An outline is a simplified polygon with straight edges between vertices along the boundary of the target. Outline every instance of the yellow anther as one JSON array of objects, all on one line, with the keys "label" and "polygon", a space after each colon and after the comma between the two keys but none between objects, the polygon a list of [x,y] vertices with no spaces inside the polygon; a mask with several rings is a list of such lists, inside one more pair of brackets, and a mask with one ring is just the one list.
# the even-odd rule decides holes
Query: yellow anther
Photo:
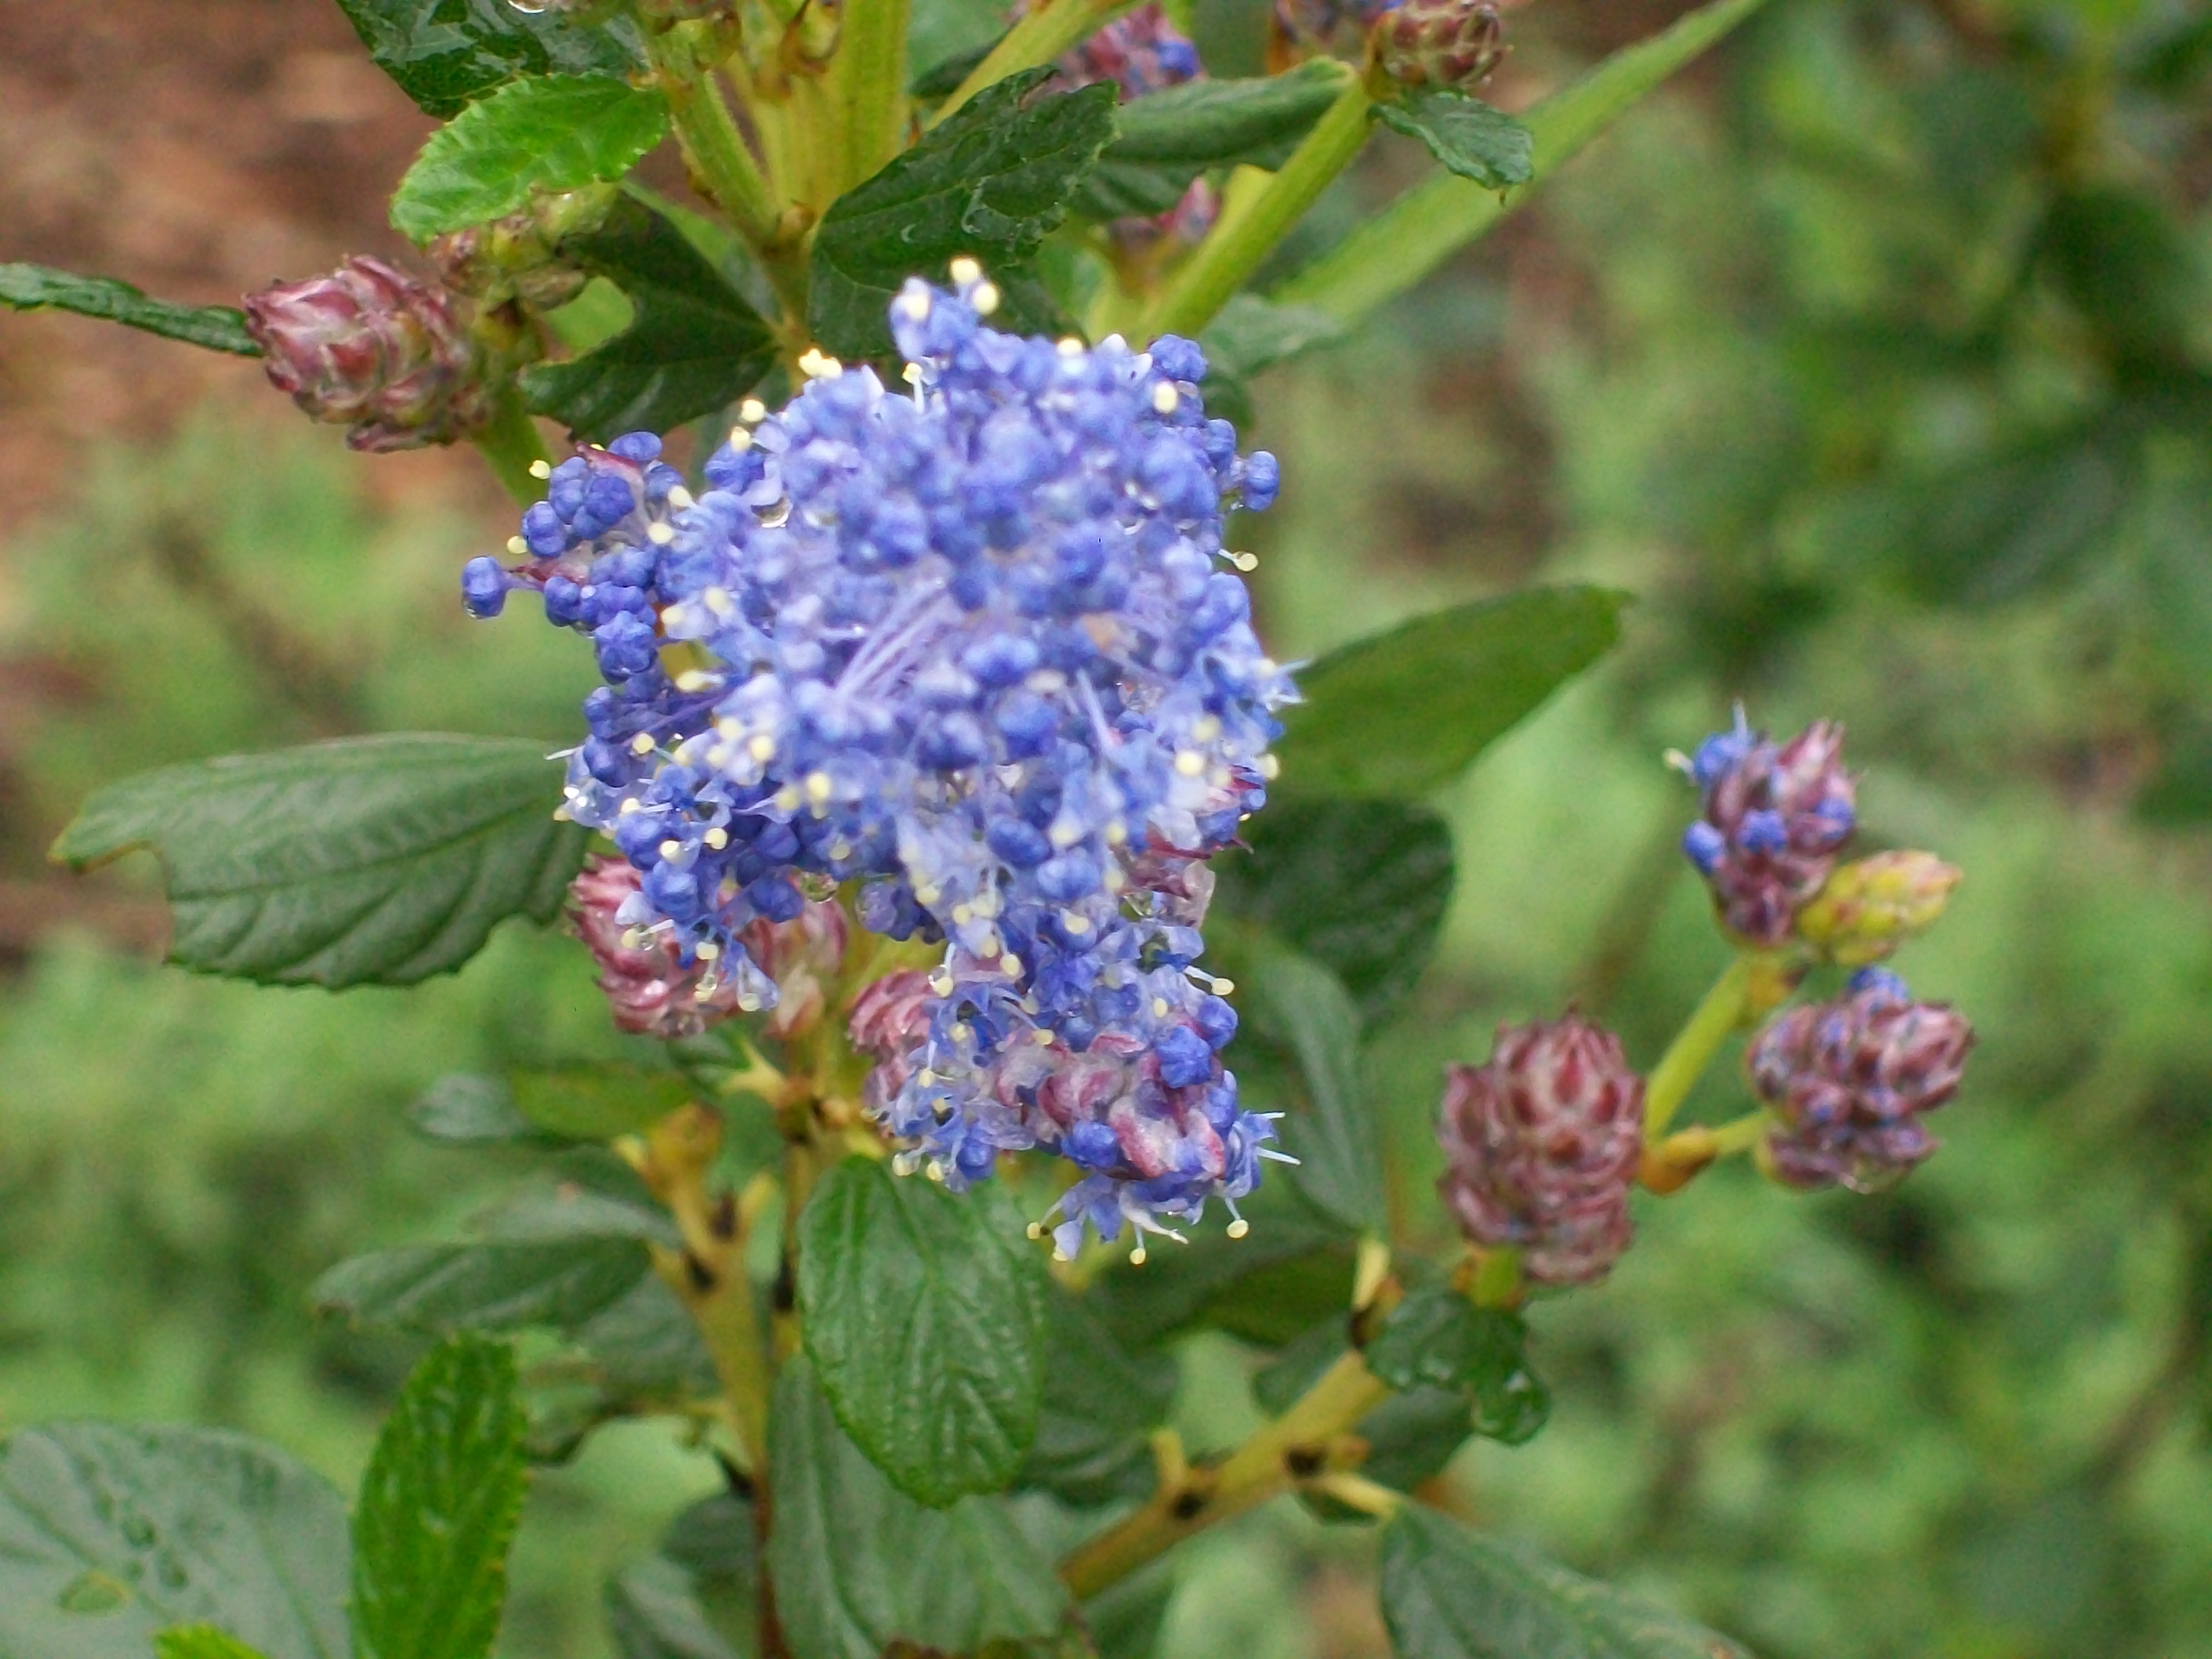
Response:
[{"label": "yellow anther", "polygon": [[998,309],[1001,298],[1000,292],[995,284],[986,281],[976,285],[969,296],[970,304],[980,316],[989,316]]},{"label": "yellow anther", "polygon": [[629,746],[634,755],[642,756],[651,753],[655,746],[655,741],[650,733],[640,732],[634,737]]},{"label": "yellow anther", "polygon": [[902,378],[907,384],[919,387],[924,378],[924,372],[921,365],[909,362],[902,371]]},{"label": "yellow anther", "polygon": [[1256,555],[1249,551],[1235,551],[1229,556],[1231,562],[1239,571],[1248,573],[1255,570],[1260,562]]},{"label": "yellow anther", "polygon": [[1152,404],[1156,412],[1164,416],[1173,413],[1180,403],[1180,394],[1172,382],[1162,381],[1155,385],[1152,397]]},{"label": "yellow anther", "polygon": [[507,550],[510,555],[519,557],[525,556],[530,552],[527,544],[519,534],[509,538],[506,544]]},{"label": "yellow anther", "polygon": [[739,418],[747,424],[757,424],[765,419],[768,412],[764,403],[757,398],[749,398],[742,401],[739,409]]},{"label": "yellow anther", "polygon": [[775,740],[767,733],[755,734],[747,743],[747,752],[755,762],[764,763],[774,757],[776,748]]},{"label": "yellow anther", "polygon": [[1085,349],[1084,342],[1074,335],[1062,337],[1056,342],[1056,349],[1060,356],[1072,358],[1081,355]]},{"label": "yellow anther", "polygon": [[1156,1018],[1164,1018],[1170,1012],[1170,1006],[1164,999],[1156,997],[1152,1002],[1152,1011]]},{"label": "yellow anther", "polygon": [[932,296],[927,288],[914,288],[902,292],[893,303],[902,316],[915,322],[923,321],[928,317],[933,305]]},{"label": "yellow anther", "polygon": [[532,477],[543,480],[549,478],[552,470],[551,464],[546,459],[540,458],[531,462],[527,469]]},{"label": "yellow anther", "polygon": [[1147,1259],[1147,1250],[1142,1243],[1139,1243],[1132,1249],[1128,1259],[1133,1266],[1143,1266]]},{"label": "yellow anther", "polygon": [[1054,1040],[1051,1031],[1040,1028],[1032,1030],[1032,1040],[1040,1048],[1049,1048]]},{"label": "yellow anther", "polygon": [[627,815],[641,810],[641,803],[635,798],[627,798],[619,804],[618,815]]},{"label": "yellow anther", "polygon": [[657,545],[666,545],[675,539],[676,532],[673,527],[664,521],[655,521],[649,526],[647,533],[648,540]]},{"label": "yellow anther", "polygon": [[1197,751],[1186,750],[1177,753],[1174,764],[1175,771],[1184,777],[1196,777],[1202,774],[1206,767],[1205,757]]},{"label": "yellow anther", "polygon": [[802,801],[799,789],[787,785],[777,791],[772,798],[772,803],[779,811],[787,813],[796,810]]},{"label": "yellow anther", "polygon": [[711,850],[720,851],[727,846],[729,838],[726,830],[720,826],[708,829],[702,837],[703,843]]},{"label": "yellow anther", "polygon": [[801,372],[811,379],[835,380],[843,374],[843,366],[841,361],[821,351],[818,347],[811,347],[798,361],[798,366]]},{"label": "yellow anther", "polygon": [[954,285],[963,289],[981,279],[982,269],[979,262],[972,257],[963,255],[955,258],[949,264],[949,276]]},{"label": "yellow anther", "polygon": [[658,849],[660,857],[665,860],[672,860],[680,856],[684,850],[681,842],[672,839],[662,841]]},{"label": "yellow anther", "polygon": [[728,445],[735,453],[744,453],[750,448],[754,441],[752,433],[741,425],[732,427],[728,436]]},{"label": "yellow anther", "polygon": [[680,512],[690,508],[696,504],[696,499],[687,489],[680,484],[671,488],[666,494],[665,500],[671,509]]},{"label": "yellow anther", "polygon": [[1010,978],[1019,979],[1023,971],[1023,964],[1018,957],[1012,954],[1005,954],[999,960],[999,966],[1001,972]]},{"label": "yellow anther", "polygon": [[721,946],[711,939],[699,942],[696,947],[696,953],[700,959],[711,962],[718,958],[721,953]]},{"label": "yellow anther", "polygon": [[1194,739],[1200,742],[1209,742],[1219,734],[1222,726],[1218,717],[1210,714],[1201,716],[1193,726],[1193,735]]},{"label": "yellow anther", "polygon": [[1033,1242],[1040,1240],[1043,1237],[1044,1230],[1041,1224],[1036,1222],[1030,1222],[1025,1228],[1026,1237]]},{"label": "yellow anther", "polygon": [[678,675],[675,682],[678,690],[689,693],[695,693],[706,690],[714,683],[714,677],[705,671],[694,668],[686,670]]},{"label": "yellow anther", "polygon": [[702,600],[709,611],[719,617],[727,617],[734,613],[736,607],[731,594],[725,589],[718,586],[707,588],[702,594]]},{"label": "yellow anther", "polygon": [[1250,1231],[1249,1222],[1240,1217],[1231,1221],[1225,1229],[1227,1237],[1233,1240],[1244,1238]]},{"label": "yellow anther", "polygon": [[1279,758],[1272,753],[1261,757],[1256,763],[1256,769],[1262,779],[1272,781],[1279,775],[1281,768]]},{"label": "yellow anther", "polygon": [[1234,981],[1222,977],[1216,977],[1212,982],[1212,990],[1214,994],[1225,997],[1234,993],[1236,987]]}]

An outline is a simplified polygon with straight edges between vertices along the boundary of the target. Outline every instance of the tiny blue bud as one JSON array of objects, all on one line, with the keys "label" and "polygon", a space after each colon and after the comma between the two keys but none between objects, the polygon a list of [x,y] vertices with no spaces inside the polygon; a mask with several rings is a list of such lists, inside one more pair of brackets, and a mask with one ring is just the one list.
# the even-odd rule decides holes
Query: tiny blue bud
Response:
[{"label": "tiny blue bud", "polygon": [[471,559],[463,568],[462,587],[465,605],[471,616],[486,619],[497,617],[502,610],[512,580],[497,560],[486,555]]}]

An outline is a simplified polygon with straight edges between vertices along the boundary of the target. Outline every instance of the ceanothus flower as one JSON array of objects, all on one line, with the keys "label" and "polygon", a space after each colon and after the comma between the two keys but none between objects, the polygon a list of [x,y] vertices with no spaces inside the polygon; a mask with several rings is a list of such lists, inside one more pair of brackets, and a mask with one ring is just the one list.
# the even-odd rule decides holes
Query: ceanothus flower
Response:
[{"label": "ceanothus flower", "polygon": [[590,635],[605,683],[585,703],[589,737],[569,757],[566,812],[611,836],[640,878],[617,919],[707,965],[696,994],[768,1008],[777,988],[745,945],[756,921],[785,922],[841,886],[866,929],[945,945],[939,965],[855,1006],[854,1040],[880,1061],[867,1098],[908,1169],[960,1186],[990,1175],[1000,1152],[1042,1146],[1084,1170],[1059,1207],[1058,1248],[1198,1218],[1211,1197],[1234,1202],[1252,1188],[1270,1125],[1243,1108],[1218,1056],[1237,1022],[1197,961],[1212,854],[1261,805],[1289,679],[1253,636],[1247,591],[1223,544],[1224,502],[1264,509],[1277,490],[1272,456],[1239,457],[1231,425],[1204,416],[1200,349],[1172,336],[1139,353],[1121,341],[1023,339],[984,327],[998,292],[964,259],[951,294],[909,282],[890,307],[910,395],[811,353],[811,384],[775,415],[755,404],[704,468],[708,488],[695,498],[648,434],[632,434],[562,464],[509,548],[519,563],[472,560],[462,583],[471,611],[491,616],[517,586],[540,591],[549,619]]},{"label": "ceanothus flower", "polygon": [[1796,913],[1820,890],[1856,824],[1855,781],[1841,764],[1842,728],[1831,721],[1818,721],[1782,745],[1749,727],[1740,706],[1732,729],[1708,736],[1691,758],[1674,757],[1701,792],[1704,812],[1684,833],[1683,851],[1709,883],[1723,925],[1741,939],[1765,948],[1778,945],[1790,938]]}]

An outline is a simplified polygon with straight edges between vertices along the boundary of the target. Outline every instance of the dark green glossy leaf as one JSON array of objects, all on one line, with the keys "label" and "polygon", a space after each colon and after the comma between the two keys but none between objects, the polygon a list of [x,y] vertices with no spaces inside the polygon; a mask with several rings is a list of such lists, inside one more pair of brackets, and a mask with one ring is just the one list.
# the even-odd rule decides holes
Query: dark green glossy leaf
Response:
[{"label": "dark green glossy leaf", "polygon": [[1268,1042],[1294,1059],[1302,1086],[1297,1106],[1278,1126],[1285,1148],[1300,1161],[1289,1172],[1312,1203],[1350,1229],[1380,1232],[1387,1224],[1379,1127],[1363,1085],[1358,1055],[1359,1014],[1343,985],[1325,968],[1301,952],[1265,942],[1252,951],[1241,978],[1250,1039]]},{"label": "dark green glossy leaf", "polygon": [[911,0],[908,15],[908,48],[910,78],[916,95],[940,97],[948,94],[1008,28],[1008,9],[994,0]]},{"label": "dark green glossy leaf", "polygon": [[751,1507],[732,1496],[720,1495],[696,1504],[678,1518],[655,1555],[619,1573],[608,1585],[606,1601],[609,1629],[622,1659],[740,1659],[756,1650],[758,1622],[757,1549]]},{"label": "dark green glossy leaf", "polygon": [[1200,1327],[1218,1328],[1267,1346],[1286,1343],[1322,1319],[1348,1307],[1353,1273],[1353,1250],[1342,1225],[1313,1208],[1277,1169],[1241,1206],[1251,1227],[1246,1237],[1231,1240],[1218,1226],[1196,1230],[1187,1245],[1151,1249],[1144,1266],[1117,1262],[1097,1279],[1087,1299],[1125,1348],[1139,1350]]},{"label": "dark green glossy leaf", "polygon": [[506,1589],[506,1562],[528,1481],[521,1448],[525,1425],[513,1352],[505,1344],[461,1334],[441,1344],[417,1364],[379,1437],[356,1507],[352,1623],[357,1659],[485,1659],[496,1635]]},{"label": "dark green glossy leaf", "polygon": [[1460,1391],[1473,1402],[1476,1432],[1515,1445],[1533,1437],[1549,1419],[1550,1391],[1528,1365],[1525,1352],[1527,1329],[1523,1319],[1510,1311],[1475,1307],[1465,1296],[1441,1286],[1416,1289],[1395,1309],[1389,1323],[1365,1349],[1368,1364],[1378,1377],[1397,1390],[1434,1388]]},{"label": "dark green glossy leaf", "polygon": [[181,306],[151,299],[134,286],[115,279],[84,276],[33,264],[0,263],[0,303],[21,311],[51,307],[122,324],[181,342],[239,356],[258,356],[261,351],[246,330],[244,313],[234,307]]},{"label": "dark green glossy leaf", "polygon": [[695,1098],[696,1091],[687,1078],[676,1072],[651,1072],[618,1063],[584,1063],[513,1072],[507,1079],[515,1109],[528,1123],[550,1134],[573,1140],[603,1141],[645,1130]]},{"label": "dark green glossy leaf", "polygon": [[1114,132],[1115,88],[1109,82],[1024,101],[1053,71],[1042,68],[1009,77],[988,88],[873,176],[831,204],[815,236],[809,309],[811,329],[826,350],[854,359],[882,356],[891,349],[886,313],[892,296],[909,276],[943,280],[950,259],[963,254],[980,259],[1012,302],[1030,255],[1066,213],[1070,194]]},{"label": "dark green glossy leaf", "polygon": [[1017,1484],[1048,1492],[1068,1504],[1091,1506],[1144,1495],[1152,1480],[1149,1435],[1164,1422],[1176,1382],[1173,1357],[1156,1349],[1133,1355],[1122,1347],[1087,1300],[1054,1289],[1048,1295],[1043,1402],[1036,1436]]},{"label": "dark green glossy leaf", "polygon": [[533,190],[557,192],[619,178],[666,134],[669,117],[665,100],[657,93],[636,89],[617,79],[552,76],[515,81],[465,109],[431,137],[392,198],[390,215],[392,225],[416,242],[501,216],[527,205]]},{"label": "dark green glossy leaf", "polygon": [[1000,1489],[1019,1471],[1036,1432],[1044,1377],[1045,1284],[1042,1269],[994,1191],[953,1194],[933,1181],[895,1176],[882,1161],[854,1157],[836,1166],[817,1185],[799,1221],[798,1291],[806,1346],[822,1387],[848,1434],[905,1494],[940,1507],[969,1493]]},{"label": "dark green glossy leaf", "polygon": [[82,869],[142,847],[162,860],[174,917],[171,960],[192,968],[269,983],[407,984],[459,966],[478,950],[496,922],[518,913],[544,922],[555,914],[582,859],[586,833],[551,817],[561,802],[562,774],[538,744],[507,739],[408,734],[342,740],[265,754],[193,763],[136,775],[95,793],[55,845],[52,855]]},{"label": "dark green glossy leaf", "polygon": [[617,337],[571,362],[531,367],[522,376],[523,389],[533,411],[565,422],[580,438],[603,441],[630,430],[661,431],[726,407],[751,390],[775,361],[775,343],[762,316],[675,225],[625,193],[599,229],[563,241],[561,252],[581,268],[618,284],[635,308],[631,325]]},{"label": "dark green glossy leaf", "polygon": [[277,1449],[214,1430],[73,1422],[17,1431],[0,1447],[0,1653],[25,1659],[110,1659],[150,1653],[156,1632],[178,1624],[213,1623],[271,1659],[347,1659],[348,1526],[343,1498],[321,1477]]},{"label": "dark green glossy leaf", "polygon": [[1394,130],[1420,140],[1449,171],[1490,190],[1502,191],[1529,181],[1534,173],[1534,143],[1529,131],[1512,118],[1468,95],[1448,89],[1422,88],[1374,106],[1374,118]]},{"label": "dark green glossy leaf", "polygon": [[1449,826],[1426,806],[1389,800],[1346,800],[1294,795],[1272,803],[1243,826],[1249,850],[1221,859],[1216,905],[1222,914],[1264,925],[1334,972],[1370,1022],[1387,1015],[1414,986],[1432,952],[1455,887],[1455,856]]},{"label": "dark green glossy leaf", "polygon": [[1523,1548],[1482,1537],[1441,1514],[1410,1504],[1402,1507],[1384,1530],[1381,1591],[1383,1611],[1398,1659],[1751,1659],[1747,1650],[1715,1632],[1561,1567]]},{"label": "dark green glossy leaf", "polygon": [[994,1642],[1050,1638],[1070,1615],[1064,1589],[1047,1561],[1014,1526],[1000,1499],[973,1495],[945,1510],[927,1509],[902,1494],[845,1436],[804,1358],[789,1363],[778,1376],[769,1429],[775,1523],[767,1552],[781,1622],[794,1659],[875,1659],[899,1639],[950,1654],[974,1654]]},{"label": "dark green glossy leaf", "polygon": [[337,0],[374,59],[425,112],[441,118],[450,118],[472,100],[517,76],[552,75],[626,76],[643,65],[634,27],[625,21],[584,24],[552,9],[526,13],[506,0]]},{"label": "dark green glossy leaf", "polygon": [[2110,185],[2061,191],[2053,198],[2040,231],[2038,251],[2053,283],[2086,319],[2124,354],[2180,355],[2212,299],[2212,268],[2197,249],[2186,222],[2153,196]]},{"label": "dark green glossy leaf", "polygon": [[1194,179],[1211,168],[1242,163],[1278,168],[1342,89],[1349,71],[1332,59],[1306,64],[1281,76],[1246,79],[1197,79],[1133,100],[1116,111],[1115,136],[1075,194],[1074,211],[1094,219],[1158,215],[1175,208]]},{"label": "dark green glossy leaf", "polygon": [[410,1125],[428,1139],[454,1146],[526,1144],[547,1139],[517,1109],[512,1092],[502,1079],[471,1073],[450,1073],[436,1079],[408,1109]]},{"label": "dark green glossy leaf", "polygon": [[345,1316],[357,1324],[434,1333],[460,1329],[507,1330],[541,1326],[566,1330],[578,1327],[629,1292],[649,1269],[648,1252],[636,1237],[584,1236],[563,1238],[404,1246],[371,1253],[341,1262],[319,1278],[310,1293],[319,1311]]},{"label": "dark green glossy leaf", "polygon": [[1305,702],[1285,710],[1285,735],[1279,747],[1285,787],[1302,791],[1370,797],[1415,797],[1452,781],[1490,744],[1617,643],[1626,594],[1592,586],[1538,587],[1427,615],[1331,653],[1298,676]]},{"label": "dark green glossy leaf", "polygon": [[267,1659],[257,1650],[215,1625],[204,1623],[177,1626],[162,1632],[156,1637],[154,1646],[155,1659]]}]

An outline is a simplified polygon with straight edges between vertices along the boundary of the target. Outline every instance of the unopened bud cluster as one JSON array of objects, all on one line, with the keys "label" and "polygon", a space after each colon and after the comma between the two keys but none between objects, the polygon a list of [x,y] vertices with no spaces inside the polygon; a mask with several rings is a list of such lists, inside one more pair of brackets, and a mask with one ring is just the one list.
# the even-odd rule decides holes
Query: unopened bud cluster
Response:
[{"label": "unopened bud cluster", "polygon": [[1487,79],[1506,53],[1503,23],[1495,7],[1484,0],[1402,0],[1376,20],[1369,41],[1376,65],[1389,79],[1408,88],[1431,87],[1470,92]]},{"label": "unopened bud cluster", "polygon": [[327,275],[270,287],[244,300],[247,329],[262,350],[269,379],[315,420],[349,425],[348,444],[357,450],[383,452],[453,441],[483,422],[490,409],[480,354],[460,318],[451,294],[415,281],[381,260],[356,255]]},{"label": "unopened bud cluster", "polygon": [[1708,737],[1686,766],[1703,795],[1703,814],[1684,834],[1684,851],[1711,884],[1723,924],[1741,940],[1757,946],[1777,947],[1790,939],[1797,911],[1821,889],[1856,824],[1856,780],[1841,766],[1842,729],[1821,720],[1782,745],[1748,728],[1740,709],[1735,728]]},{"label": "unopened bud cluster", "polygon": [[1617,1036],[1571,1012],[1560,1021],[1499,1028],[1492,1057],[1485,1066],[1449,1067],[1438,1133],[1448,1162],[1439,1190],[1468,1238],[1481,1247],[1518,1250],[1523,1274],[1537,1283],[1559,1285],[1588,1283],[1603,1275],[1632,1240],[1627,1195],[1641,1156],[1644,1083],[1629,1068]]},{"label": "unopened bud cluster", "polygon": [[538,311],[551,310],[574,298],[586,281],[586,273],[561,258],[560,246],[564,239],[593,229],[604,220],[616,194],[610,186],[598,185],[541,198],[526,210],[436,238],[426,248],[447,288],[489,307],[518,299]]},{"label": "unopened bud cluster", "polygon": [[1754,1090],[1782,1121],[1764,1145],[1761,1159],[1778,1180],[1806,1189],[1840,1185],[1864,1193],[1893,1184],[1939,1146],[1920,1119],[1955,1096],[1973,1034],[1966,1020],[1948,1004],[1916,1002],[1900,979],[1885,969],[1867,969],[1854,975],[1844,996],[1829,1002],[1790,1009],[1771,1020],[1752,1045],[1746,1064]]}]

